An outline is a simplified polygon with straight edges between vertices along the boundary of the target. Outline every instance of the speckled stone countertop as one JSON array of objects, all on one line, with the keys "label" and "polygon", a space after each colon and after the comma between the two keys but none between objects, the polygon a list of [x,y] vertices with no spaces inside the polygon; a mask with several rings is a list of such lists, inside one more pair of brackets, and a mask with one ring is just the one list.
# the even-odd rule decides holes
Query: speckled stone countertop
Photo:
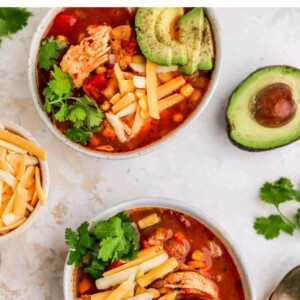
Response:
[{"label": "speckled stone countertop", "polygon": [[234,147],[226,137],[224,116],[228,98],[234,87],[251,72],[260,67],[274,64],[293,65],[300,68],[300,9],[215,9],[222,29],[223,43],[223,68],[219,84],[211,103],[197,121],[176,139],[157,151],[142,157],[126,161],[105,161],[87,157],[77,153],[57,140],[43,124],[32,103],[27,82],[27,64],[30,42],[35,28],[48,9],[31,9],[35,15],[30,18],[29,25],[10,40],[5,38],[0,49],[0,116],[11,120],[23,126],[33,134],[49,154],[50,181],[50,191],[47,204],[33,225],[21,236],[0,245],[0,299],[13,300],[51,299],[58,300],[63,299],[62,281],[64,262],[67,252],[64,242],[64,229],[69,226],[75,227],[83,221],[91,218],[105,208],[125,200],[145,196],[161,196],[181,200],[198,208],[210,216],[225,229],[238,246],[248,266],[258,300],[263,299],[286,272],[300,262],[300,235],[298,231],[294,237],[283,234],[277,239],[268,242],[256,234],[252,226],[255,216],[272,214],[273,210],[258,199],[258,189],[266,180],[273,181],[284,175],[290,178],[299,185],[300,141],[272,152],[256,153],[244,152]]}]

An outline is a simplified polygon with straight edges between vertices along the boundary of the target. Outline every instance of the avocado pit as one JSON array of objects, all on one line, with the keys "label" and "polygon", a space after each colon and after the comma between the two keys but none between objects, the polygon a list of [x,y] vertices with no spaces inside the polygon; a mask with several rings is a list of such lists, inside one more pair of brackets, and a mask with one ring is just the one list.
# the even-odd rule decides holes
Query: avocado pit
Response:
[{"label": "avocado pit", "polygon": [[293,96],[291,88],[287,84],[281,83],[274,83],[262,89],[256,96],[255,102],[253,110],[253,114],[256,121],[261,125],[266,127],[273,128],[280,127],[290,122],[296,114],[297,106]]}]

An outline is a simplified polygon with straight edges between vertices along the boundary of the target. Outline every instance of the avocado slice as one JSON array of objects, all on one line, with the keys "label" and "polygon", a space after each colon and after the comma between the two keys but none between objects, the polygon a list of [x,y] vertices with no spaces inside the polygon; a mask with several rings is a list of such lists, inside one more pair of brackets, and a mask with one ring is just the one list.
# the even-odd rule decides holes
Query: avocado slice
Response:
[{"label": "avocado slice", "polygon": [[137,40],[140,48],[144,56],[151,61],[161,65],[172,65],[172,49],[171,47],[160,42],[156,37],[155,32],[156,22],[158,17],[165,8],[138,8],[135,19],[135,27],[137,36]]},{"label": "avocado slice", "polygon": [[191,10],[180,18],[178,21],[179,35],[179,41],[186,45],[188,61],[187,63],[179,68],[179,71],[187,74],[191,74],[195,72],[198,68],[199,60],[201,52],[201,43],[203,34],[204,24],[204,13],[202,8],[198,7]]},{"label": "avocado slice", "polygon": [[155,31],[156,37],[160,42],[169,47],[172,48],[172,64],[178,64],[183,65],[187,63],[187,56],[186,49],[185,45],[176,40],[172,38],[171,29],[172,25],[174,28],[176,20],[184,14],[184,9],[180,7],[172,7],[168,8],[164,8],[160,13],[157,19],[155,27]]},{"label": "avocado slice", "polygon": [[197,67],[200,70],[210,70],[213,68],[214,54],[214,48],[213,37],[210,25],[208,20],[205,16],[204,24],[204,28],[203,35],[201,43],[201,47],[200,60]]},{"label": "avocado slice", "polygon": [[[265,67],[254,72],[241,83],[238,86],[233,92],[229,100],[226,116],[227,120],[228,130],[229,137],[234,144],[244,149],[258,151],[271,149],[285,145],[297,140],[300,138],[300,111],[299,107],[300,101],[300,70],[289,66],[272,66]],[[266,98],[267,112],[272,115],[271,101],[273,96],[280,95],[281,99],[285,101],[283,106],[276,106],[274,111],[278,110],[279,113],[283,114],[290,103],[283,99],[285,97],[290,100],[292,96],[295,107],[295,112],[287,122],[277,127],[267,127],[260,124],[255,116],[254,106],[255,108],[260,95],[270,87],[274,86],[287,87],[283,94],[278,92],[271,95],[272,97]]]}]

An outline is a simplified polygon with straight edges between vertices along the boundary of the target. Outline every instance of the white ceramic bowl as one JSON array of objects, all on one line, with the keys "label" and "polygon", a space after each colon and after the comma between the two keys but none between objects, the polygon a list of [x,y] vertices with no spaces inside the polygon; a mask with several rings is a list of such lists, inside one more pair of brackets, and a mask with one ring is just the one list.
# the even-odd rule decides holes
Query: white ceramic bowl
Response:
[{"label": "white ceramic bowl", "polygon": [[[24,223],[15,229],[3,235],[0,235],[0,244],[6,241],[19,235],[31,225],[34,221],[38,215],[42,207],[39,201],[33,211]],[[0,123],[3,124],[6,129],[23,137],[33,142],[38,145],[38,143],[28,131],[16,124],[8,120],[0,118]],[[47,161],[39,160],[39,164],[41,169],[42,183],[42,187],[46,197],[47,197],[49,186],[49,174]]]},{"label": "white ceramic bowl", "polygon": [[221,59],[222,55],[221,42],[220,27],[217,21],[214,13],[212,9],[207,8],[206,13],[210,20],[213,28],[216,46],[216,53],[215,66],[210,85],[201,103],[187,119],[176,129],[161,139],[147,146],[133,151],[122,153],[109,153],[90,150],[70,140],[55,127],[46,113],[42,109],[41,103],[37,87],[36,78],[36,74],[37,56],[40,42],[44,35],[44,33],[56,15],[62,8],[55,8],[50,10],[48,14],[46,15],[38,26],[33,37],[30,52],[28,67],[28,75],[30,90],[34,104],[41,118],[52,133],[65,144],[75,150],[87,155],[104,159],[125,159],[137,157],[150,152],[165,144],[174,138],[186,129],[202,113],[212,97],[219,79],[221,67]]},{"label": "white ceramic bowl", "polygon": [[[138,199],[127,201],[114,206],[103,211],[96,217],[89,222],[91,224],[100,220],[109,218],[109,217],[113,216],[122,211],[142,207],[158,207],[167,208],[179,211],[188,215],[196,219],[214,233],[218,239],[220,239],[228,251],[234,261],[235,265],[236,265],[241,278],[246,300],[255,300],[255,295],[247,269],[240,253],[237,247],[224,230],[214,221],[208,216],[203,213],[196,208],[181,202],[165,198],[141,198]],[[74,279],[75,269],[73,265],[71,266],[66,263],[65,266],[63,283],[65,300],[74,300],[74,290],[75,284]],[[67,263],[68,256],[66,260]]]}]

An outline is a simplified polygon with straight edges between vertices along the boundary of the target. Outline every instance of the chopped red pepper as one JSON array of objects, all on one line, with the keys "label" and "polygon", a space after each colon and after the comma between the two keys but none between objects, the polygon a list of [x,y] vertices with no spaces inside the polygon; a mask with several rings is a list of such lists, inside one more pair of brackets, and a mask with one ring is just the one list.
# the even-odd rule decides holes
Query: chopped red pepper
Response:
[{"label": "chopped red pepper", "polygon": [[124,262],[120,260],[118,260],[114,262],[105,269],[106,272],[110,270],[114,269],[124,264]]},{"label": "chopped red pepper", "polygon": [[90,97],[96,101],[100,103],[104,102],[106,100],[105,99],[101,93],[101,92],[108,84],[108,80],[104,74],[96,74],[98,75],[94,75],[84,83],[83,87],[83,91]]}]

